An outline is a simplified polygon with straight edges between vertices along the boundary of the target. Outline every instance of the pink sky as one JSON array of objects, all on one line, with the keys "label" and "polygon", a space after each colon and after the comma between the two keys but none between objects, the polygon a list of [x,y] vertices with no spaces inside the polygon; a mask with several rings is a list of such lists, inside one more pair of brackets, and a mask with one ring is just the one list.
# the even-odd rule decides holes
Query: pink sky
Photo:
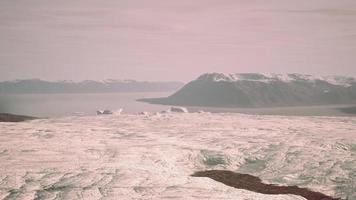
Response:
[{"label": "pink sky", "polygon": [[75,80],[116,78],[121,79],[156,80],[169,80],[188,81],[205,72],[221,72],[228,73],[251,72],[292,73],[303,73],[319,75],[356,75],[356,1],[352,0],[200,0],[102,0],[50,0],[1,0],[0,7],[0,80],[23,78],[40,78],[50,80],[71,79]]}]

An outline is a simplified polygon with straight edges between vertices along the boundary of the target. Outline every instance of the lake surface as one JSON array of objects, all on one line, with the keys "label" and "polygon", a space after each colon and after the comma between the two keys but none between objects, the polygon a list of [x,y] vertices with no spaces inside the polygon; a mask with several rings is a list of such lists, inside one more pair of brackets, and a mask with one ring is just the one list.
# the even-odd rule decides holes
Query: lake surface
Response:
[{"label": "lake surface", "polygon": [[168,109],[170,106],[158,105],[154,105],[142,102],[137,102],[136,99],[158,97],[164,97],[169,95],[172,93],[162,92],[151,92],[149,93],[117,93],[83,94],[5,94],[0,94],[0,113],[8,112],[8,113],[28,115],[40,117],[57,117],[77,114],[90,115],[95,115],[97,110],[110,109],[108,110],[115,111],[122,108],[124,113],[135,113],[144,111],[151,112],[157,112]]},{"label": "lake surface", "polygon": [[[172,93],[166,92],[147,92],[145,93],[106,93],[84,94],[0,94],[0,113],[9,113],[34,116],[39,117],[57,117],[73,115],[96,115],[96,111],[107,109],[112,111],[116,111],[122,108],[124,113],[132,114],[144,111],[151,112],[159,112],[163,110],[167,110],[170,106],[166,105],[158,105],[135,101],[141,98],[166,97]],[[355,105],[325,105],[323,106],[291,107],[267,108],[219,108],[197,107],[187,107],[190,111],[194,112],[202,110],[212,112],[240,113],[247,114],[270,115],[299,116],[356,116],[356,109]]]}]

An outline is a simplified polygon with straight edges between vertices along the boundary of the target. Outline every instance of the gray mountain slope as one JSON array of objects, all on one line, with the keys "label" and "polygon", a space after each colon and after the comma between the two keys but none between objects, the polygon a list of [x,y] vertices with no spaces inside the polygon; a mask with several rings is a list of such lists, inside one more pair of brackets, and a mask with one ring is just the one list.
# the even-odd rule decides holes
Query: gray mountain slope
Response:
[{"label": "gray mountain slope", "polygon": [[293,74],[280,75],[280,74],[265,75],[261,74],[235,74],[227,75],[215,73],[205,74],[187,84],[181,89],[172,95],[165,98],[141,99],[140,101],[159,104],[163,104],[189,106],[229,107],[264,107],[287,106],[302,106],[317,105],[340,104],[351,104],[356,103],[356,82],[355,78],[338,76],[320,77],[314,77],[309,75]]},{"label": "gray mountain slope", "polygon": [[64,81],[55,82],[45,81],[37,79],[31,79],[27,80],[21,80],[0,82],[0,94],[23,93],[100,93],[123,92],[158,92],[175,91],[182,87],[184,83],[176,82],[142,82],[131,80],[127,80],[123,81],[117,80],[95,81],[89,80],[80,82]]}]

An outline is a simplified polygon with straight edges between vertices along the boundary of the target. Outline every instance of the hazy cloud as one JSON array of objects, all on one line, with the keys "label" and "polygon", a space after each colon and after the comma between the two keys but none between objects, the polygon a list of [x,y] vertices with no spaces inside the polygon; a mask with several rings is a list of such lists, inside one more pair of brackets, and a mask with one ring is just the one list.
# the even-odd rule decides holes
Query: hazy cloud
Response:
[{"label": "hazy cloud", "polygon": [[104,1],[92,0],[62,1],[28,0],[2,0],[0,4],[0,79],[30,78],[59,79],[73,79],[77,80],[88,79],[127,78],[146,80],[178,80],[187,81],[205,72],[272,72],[281,73],[292,72],[318,74],[339,74],[356,75],[355,59],[356,47],[356,2],[352,0],[317,0],[311,1],[273,0],[269,1],[255,0],[198,0],[194,1],[138,0],[110,0]]}]

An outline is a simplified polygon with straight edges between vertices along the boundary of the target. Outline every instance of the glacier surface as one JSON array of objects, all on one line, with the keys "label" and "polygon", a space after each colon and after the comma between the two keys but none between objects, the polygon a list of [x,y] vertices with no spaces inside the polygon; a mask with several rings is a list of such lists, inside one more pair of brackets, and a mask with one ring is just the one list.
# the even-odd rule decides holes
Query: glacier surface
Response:
[{"label": "glacier surface", "polygon": [[48,119],[42,119],[19,123],[0,123],[0,199],[262,199],[304,199],[300,196],[288,195],[268,195],[232,188],[208,178],[190,177],[196,171],[214,169],[225,169],[258,176],[266,183],[272,183],[282,185],[296,185],[337,197],[356,200],[356,118],[348,117],[317,117],[269,116],[217,113],[169,113],[157,115],[119,115],[97,116],[76,116]]}]

